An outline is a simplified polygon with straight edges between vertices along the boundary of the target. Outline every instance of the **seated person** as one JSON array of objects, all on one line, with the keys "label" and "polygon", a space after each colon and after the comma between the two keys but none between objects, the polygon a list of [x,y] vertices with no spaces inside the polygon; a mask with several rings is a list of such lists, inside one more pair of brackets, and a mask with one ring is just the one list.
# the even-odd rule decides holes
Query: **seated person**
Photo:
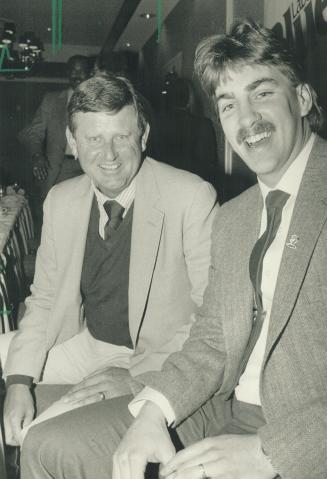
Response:
[{"label": "seated person", "polygon": [[[135,421],[126,407],[132,397],[118,398],[82,407],[32,427],[26,437],[22,450],[22,479],[70,478],[125,479],[142,479],[147,462],[161,462],[161,478],[173,479],[323,479],[327,477],[326,440],[327,418],[327,335],[326,320],[327,298],[327,142],[317,135],[322,119],[315,93],[285,42],[269,30],[249,21],[236,23],[229,34],[213,36],[202,41],[196,52],[195,68],[205,89],[215,103],[226,138],[243,160],[257,175],[259,183],[221,208],[213,226],[211,263],[208,286],[190,334],[181,351],[171,354],[159,371],[148,371],[133,379],[133,392],[137,395],[129,406],[135,417]],[[176,453],[170,438],[167,424],[173,427],[185,449]]]},{"label": "seated person", "polygon": [[[213,186],[194,175],[165,165],[145,156],[149,127],[139,95],[126,78],[113,75],[100,75],[87,80],[77,87],[69,103],[69,125],[67,137],[74,156],[78,157],[85,174],[61,183],[52,188],[45,202],[41,245],[37,253],[36,270],[31,296],[26,300],[27,310],[11,342],[4,370],[7,389],[4,411],[7,444],[19,444],[22,426],[30,424],[35,412],[31,391],[32,383],[77,384],[65,399],[72,407],[117,396],[130,391],[129,384],[132,376],[141,372],[160,369],[163,362],[170,353],[181,348],[188,335],[195,306],[201,304],[208,277],[211,227],[216,208],[216,194]],[[0,347],[3,357],[8,336],[4,335],[0,340]]]}]

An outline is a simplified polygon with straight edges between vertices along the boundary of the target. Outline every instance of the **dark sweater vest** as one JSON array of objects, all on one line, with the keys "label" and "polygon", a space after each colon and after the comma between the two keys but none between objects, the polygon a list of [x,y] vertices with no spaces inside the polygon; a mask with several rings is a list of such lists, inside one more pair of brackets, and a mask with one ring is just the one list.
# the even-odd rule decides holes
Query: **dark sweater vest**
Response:
[{"label": "dark sweater vest", "polygon": [[113,344],[133,348],[132,342],[129,331],[128,312],[128,295],[130,252],[133,211],[133,204],[129,209],[118,229],[109,236],[108,240],[103,240],[99,234],[99,212],[97,202],[94,197],[92,206],[87,236],[81,280],[81,291],[84,303],[86,322],[89,331],[93,337],[99,340]]}]

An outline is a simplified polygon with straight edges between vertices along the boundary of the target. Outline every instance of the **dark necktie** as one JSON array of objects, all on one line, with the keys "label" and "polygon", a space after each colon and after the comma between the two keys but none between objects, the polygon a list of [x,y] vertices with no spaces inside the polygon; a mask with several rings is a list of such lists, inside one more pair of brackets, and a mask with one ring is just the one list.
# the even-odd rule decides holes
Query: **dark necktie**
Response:
[{"label": "dark necktie", "polygon": [[281,222],[282,211],[289,196],[289,194],[279,190],[275,190],[268,193],[266,200],[267,222],[267,226],[265,231],[255,244],[250,257],[249,266],[250,277],[254,290],[255,303],[254,322],[249,339],[240,367],[238,380],[245,370],[247,363],[260,334],[264,320],[265,315],[262,304],[262,293],[261,289],[262,273],[263,260],[266,253],[275,238]]},{"label": "dark necktie", "polygon": [[108,216],[108,221],[105,226],[104,231],[105,240],[107,240],[113,232],[117,230],[123,219],[123,215],[125,208],[120,205],[117,201],[113,200],[108,200],[103,205],[106,212]]}]

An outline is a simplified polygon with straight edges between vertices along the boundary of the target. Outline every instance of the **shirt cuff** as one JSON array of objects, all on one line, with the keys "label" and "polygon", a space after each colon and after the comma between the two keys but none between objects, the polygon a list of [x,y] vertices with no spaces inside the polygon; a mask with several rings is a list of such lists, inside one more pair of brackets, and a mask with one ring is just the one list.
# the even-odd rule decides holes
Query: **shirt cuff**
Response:
[{"label": "shirt cuff", "polygon": [[14,374],[15,375],[8,375],[6,379],[6,389],[8,389],[8,387],[14,384],[21,384],[26,385],[29,387],[31,387],[33,382],[33,377],[30,376]]},{"label": "shirt cuff", "polygon": [[136,395],[134,399],[130,402],[128,406],[131,413],[135,418],[139,413],[146,401],[150,401],[156,404],[160,408],[164,415],[167,421],[167,425],[170,426],[173,424],[176,419],[175,413],[169,402],[165,396],[161,393],[151,388],[146,386],[140,393]]}]

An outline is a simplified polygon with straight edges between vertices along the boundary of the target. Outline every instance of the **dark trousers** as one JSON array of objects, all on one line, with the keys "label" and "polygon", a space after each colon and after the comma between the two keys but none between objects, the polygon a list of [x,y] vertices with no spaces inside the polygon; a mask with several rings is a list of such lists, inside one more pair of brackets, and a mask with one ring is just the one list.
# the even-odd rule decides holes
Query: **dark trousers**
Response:
[{"label": "dark trousers", "polygon": [[[130,395],[100,402],[80,408],[44,422],[30,429],[23,444],[21,456],[21,479],[46,479],[50,478],[63,479],[110,479],[112,468],[112,456],[125,432],[134,419],[129,412],[127,406],[131,399]],[[244,434],[255,433],[257,429],[265,423],[260,407],[241,403],[235,400],[223,401],[216,396],[176,428],[174,443],[178,448],[189,445],[205,437],[223,434]]]}]

